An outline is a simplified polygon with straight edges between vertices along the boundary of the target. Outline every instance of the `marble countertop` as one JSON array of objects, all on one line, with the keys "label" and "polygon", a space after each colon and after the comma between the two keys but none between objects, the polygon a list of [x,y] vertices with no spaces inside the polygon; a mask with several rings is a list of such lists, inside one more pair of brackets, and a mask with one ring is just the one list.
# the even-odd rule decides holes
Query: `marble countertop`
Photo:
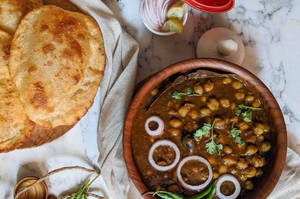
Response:
[{"label": "marble countertop", "polygon": [[165,37],[155,35],[148,31],[143,24],[139,15],[139,0],[103,0],[115,13],[126,31],[130,33],[140,44],[139,66],[138,81],[142,80],[146,77],[173,63],[183,60],[196,57],[196,49],[197,41],[204,32],[214,27],[226,27],[234,31],[240,35],[244,43],[246,50],[246,57],[242,65],[244,67],[258,76],[269,88],[272,91],[280,106],[284,115],[288,131],[289,145],[300,155],[300,104],[300,59],[300,1],[296,0],[259,0],[255,1],[245,0],[237,0],[235,8],[227,14],[209,14],[191,9],[188,21],[185,27],[184,34]]}]

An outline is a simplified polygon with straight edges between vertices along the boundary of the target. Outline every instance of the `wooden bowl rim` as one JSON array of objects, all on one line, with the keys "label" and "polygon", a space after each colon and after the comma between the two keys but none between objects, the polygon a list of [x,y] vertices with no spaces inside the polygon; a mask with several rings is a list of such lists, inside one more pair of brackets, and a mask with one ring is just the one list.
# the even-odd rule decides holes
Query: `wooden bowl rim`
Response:
[{"label": "wooden bowl rim", "polygon": [[[285,165],[287,149],[287,134],[285,122],[280,108],[276,100],[271,92],[259,78],[246,69],[235,64],[216,59],[190,59],[170,65],[153,76],[139,89],[132,102],[129,108],[125,122],[123,140],[123,147],[124,153],[123,153],[127,168],[130,177],[137,188],[142,195],[149,191],[142,180],[133,158],[131,141],[132,125],[138,108],[146,95],[159,84],[172,75],[179,73],[183,73],[197,69],[202,69],[218,71],[224,73],[232,73],[238,75],[239,79],[243,80],[246,84],[260,94],[263,99],[268,98],[268,104],[272,121],[274,120],[274,126],[276,130],[276,154],[273,167],[272,172],[268,178],[269,179],[262,188],[257,191],[260,193],[252,193],[244,198],[257,198],[256,194],[261,198],[266,198],[272,191],[275,187],[279,179]],[[149,195],[144,195],[144,198],[150,199],[153,197]]]}]

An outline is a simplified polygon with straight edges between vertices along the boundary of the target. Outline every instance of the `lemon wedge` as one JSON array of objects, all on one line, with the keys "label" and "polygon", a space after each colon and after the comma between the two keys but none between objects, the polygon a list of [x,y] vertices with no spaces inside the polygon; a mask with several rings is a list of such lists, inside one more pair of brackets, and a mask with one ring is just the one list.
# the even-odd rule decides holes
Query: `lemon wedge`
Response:
[{"label": "lemon wedge", "polygon": [[162,28],[163,31],[166,32],[171,32],[182,33],[184,28],[182,23],[179,19],[175,18],[171,18],[165,22]]},{"label": "lemon wedge", "polygon": [[182,21],[185,13],[186,11],[186,4],[182,1],[180,1],[172,5],[169,9],[167,13],[167,18],[174,18],[178,19]]}]

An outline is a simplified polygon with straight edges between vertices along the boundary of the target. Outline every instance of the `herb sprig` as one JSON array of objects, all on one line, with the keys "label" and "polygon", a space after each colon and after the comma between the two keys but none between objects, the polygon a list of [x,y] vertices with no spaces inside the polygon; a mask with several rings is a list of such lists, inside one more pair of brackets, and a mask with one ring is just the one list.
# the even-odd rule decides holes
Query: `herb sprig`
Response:
[{"label": "herb sprig", "polygon": [[262,108],[260,108],[252,107],[240,104],[239,106],[238,104],[238,109],[237,109],[235,114],[238,116],[242,116],[243,117],[245,122],[251,122],[252,120],[252,111],[258,110],[262,110]]},{"label": "herb sprig", "polygon": [[234,123],[232,123],[231,135],[234,139],[235,143],[241,144],[243,145],[245,143],[240,136],[241,132],[242,134],[241,130],[238,129],[234,127]]},{"label": "herb sprig", "polygon": [[88,195],[88,193],[87,192],[92,183],[100,176],[100,172],[94,179],[90,180],[86,183],[73,195],[67,198],[68,199],[87,199]]},{"label": "herb sprig", "polygon": [[194,134],[194,139],[199,140],[203,138],[205,136],[209,134],[210,131],[211,133],[211,140],[206,145],[207,152],[212,155],[217,154],[221,154],[219,153],[223,150],[223,146],[222,144],[218,144],[214,141],[213,128],[214,130],[215,121],[215,119],[212,124],[204,123],[204,126],[196,131]]},{"label": "herb sprig", "polygon": [[172,94],[172,98],[179,100],[183,99],[182,98],[182,96],[202,96],[200,95],[195,93],[193,88],[191,87],[189,87],[187,88],[185,93],[176,91],[175,90]]}]

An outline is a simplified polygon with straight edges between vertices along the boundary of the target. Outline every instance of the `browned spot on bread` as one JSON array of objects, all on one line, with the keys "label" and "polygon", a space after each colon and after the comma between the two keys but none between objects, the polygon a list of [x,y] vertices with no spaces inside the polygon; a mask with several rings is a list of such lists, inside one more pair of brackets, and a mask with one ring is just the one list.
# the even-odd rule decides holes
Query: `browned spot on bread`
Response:
[{"label": "browned spot on bread", "polygon": [[53,45],[54,44],[48,44],[44,46],[43,49],[44,54],[46,54],[56,49],[55,48]]},{"label": "browned spot on bread", "polygon": [[74,85],[78,84],[80,80],[80,75],[78,74],[74,75],[72,77],[74,81],[73,82]]},{"label": "browned spot on bread", "polygon": [[45,91],[43,86],[41,82],[37,82],[34,84],[35,90],[35,92],[33,98],[30,99],[30,103],[34,106],[34,108],[38,109],[40,108],[47,109],[47,105],[48,101],[46,94],[45,96]]},{"label": "browned spot on bread", "polygon": [[73,56],[76,56],[80,58],[81,60],[82,58],[82,50],[80,44],[75,40],[73,40],[69,42],[69,47],[65,48],[63,51],[62,56],[69,59],[74,58],[76,58]]},{"label": "browned spot on bread", "polygon": [[5,45],[5,47],[4,45],[2,49],[4,53],[3,59],[4,57],[4,60],[8,60],[10,53],[10,45]]},{"label": "browned spot on bread", "polygon": [[86,37],[82,34],[80,32],[77,36],[77,39],[83,41],[85,38]]},{"label": "browned spot on bread", "polygon": [[44,24],[44,25],[41,26],[40,29],[41,32],[44,32],[49,29],[49,26]]},{"label": "browned spot on bread", "polygon": [[28,70],[29,73],[31,73],[37,70],[37,67],[34,65],[32,65]]}]

